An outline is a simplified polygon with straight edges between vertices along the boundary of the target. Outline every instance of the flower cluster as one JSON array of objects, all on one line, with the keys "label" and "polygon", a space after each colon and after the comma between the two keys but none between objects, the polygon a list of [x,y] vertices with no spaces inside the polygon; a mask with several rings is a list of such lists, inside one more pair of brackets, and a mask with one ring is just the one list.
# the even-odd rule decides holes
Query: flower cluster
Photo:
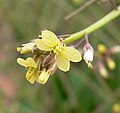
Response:
[{"label": "flower cluster", "polygon": [[23,44],[22,47],[18,47],[17,50],[19,52],[22,54],[29,53],[27,52],[31,52],[35,55],[34,56],[33,58],[30,57],[25,60],[21,58],[18,58],[17,60],[18,64],[19,64],[25,67],[27,71],[26,75],[26,79],[31,83],[33,84],[36,81],[42,84],[45,84],[47,81],[50,75],[51,75],[55,72],[57,68],[65,72],[70,70],[70,61],[74,62],[78,62],[82,60],[80,52],[76,49],[71,47],[66,46],[63,39],[59,38],[52,32],[47,30],[43,30],[41,33],[41,36],[40,34],[39,39],[35,39],[30,42],[31,43]]}]

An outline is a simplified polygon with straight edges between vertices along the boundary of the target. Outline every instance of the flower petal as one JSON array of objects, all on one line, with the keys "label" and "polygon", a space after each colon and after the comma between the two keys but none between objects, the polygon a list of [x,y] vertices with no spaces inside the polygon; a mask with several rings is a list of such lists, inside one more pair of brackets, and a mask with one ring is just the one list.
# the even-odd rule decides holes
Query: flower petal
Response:
[{"label": "flower petal", "polygon": [[61,70],[65,72],[69,70],[70,66],[70,64],[69,60],[68,60],[61,55],[60,54],[56,54],[56,59],[57,67]]},{"label": "flower petal", "polygon": [[46,69],[43,69],[39,77],[38,82],[42,84],[45,84],[47,82],[50,75],[51,74],[47,72]]},{"label": "flower petal", "polygon": [[70,47],[65,47],[67,46],[63,47],[63,49],[61,53],[61,55],[62,55],[68,59],[69,60],[73,62],[78,62],[82,60],[82,58],[80,53],[77,49]]},{"label": "flower petal", "polygon": [[53,32],[47,30],[43,30],[45,31],[42,31],[41,35],[43,40],[45,44],[51,47],[53,47],[61,42],[59,40],[57,37]]},{"label": "flower petal", "polygon": [[26,60],[27,64],[28,62],[29,67],[37,68],[37,65],[35,61],[30,57],[29,56]]},{"label": "flower petal", "polygon": [[36,46],[41,50],[47,51],[51,51],[53,48],[45,44],[43,40],[41,39],[36,39],[35,42]]},{"label": "flower petal", "polygon": [[29,42],[31,43],[23,44],[22,43],[23,48],[22,46],[21,51],[19,47],[17,50],[20,51],[21,54],[24,54],[29,52],[35,48],[35,43]]},{"label": "flower petal", "polygon": [[35,72],[34,68],[29,68],[26,74],[26,78],[32,85],[35,81],[35,78],[34,77],[36,73]]},{"label": "flower petal", "polygon": [[26,62],[27,61],[21,58],[18,58],[17,61],[17,63],[21,65],[21,66],[28,67],[29,67],[29,64]]},{"label": "flower petal", "polygon": [[25,78],[32,84],[34,84],[35,80],[33,76],[29,79]]},{"label": "flower petal", "polygon": [[84,53],[83,58],[85,61],[89,61],[92,62],[93,60],[93,51],[89,49]]}]

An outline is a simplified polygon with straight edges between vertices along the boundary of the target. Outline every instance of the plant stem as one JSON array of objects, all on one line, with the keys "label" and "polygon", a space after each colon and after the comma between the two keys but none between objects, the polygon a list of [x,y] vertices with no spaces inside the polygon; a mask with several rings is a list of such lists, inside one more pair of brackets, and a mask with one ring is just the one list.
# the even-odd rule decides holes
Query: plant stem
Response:
[{"label": "plant stem", "polygon": [[95,23],[84,29],[78,32],[73,34],[66,38],[65,39],[65,43],[67,44],[72,42],[83,37],[85,34],[85,33],[89,34],[95,31],[101,27],[105,25],[111,21],[119,16],[120,16],[120,6],[118,6],[117,10],[114,10],[112,11],[108,14],[99,20]]}]

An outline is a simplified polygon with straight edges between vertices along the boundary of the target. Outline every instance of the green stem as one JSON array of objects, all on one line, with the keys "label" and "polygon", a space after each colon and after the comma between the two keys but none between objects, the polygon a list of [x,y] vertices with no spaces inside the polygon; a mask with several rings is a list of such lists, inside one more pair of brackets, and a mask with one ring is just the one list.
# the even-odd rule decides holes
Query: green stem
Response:
[{"label": "green stem", "polygon": [[117,17],[120,16],[120,7],[119,5],[117,10],[114,10],[112,11],[101,19],[99,20],[95,23],[84,29],[83,30],[73,34],[66,38],[65,39],[65,43],[67,44],[72,42],[83,37],[85,34],[86,33],[90,34],[91,33],[95,31],[101,27],[105,25]]}]

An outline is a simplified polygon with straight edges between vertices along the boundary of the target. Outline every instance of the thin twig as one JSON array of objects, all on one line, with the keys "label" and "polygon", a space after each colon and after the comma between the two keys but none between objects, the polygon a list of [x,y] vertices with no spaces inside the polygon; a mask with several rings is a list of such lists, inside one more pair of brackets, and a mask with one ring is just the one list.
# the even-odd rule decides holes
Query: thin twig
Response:
[{"label": "thin twig", "polygon": [[109,1],[113,7],[113,8],[117,10],[117,6],[115,2],[115,0],[109,0]]},{"label": "thin twig", "polygon": [[76,10],[69,14],[65,17],[65,20],[67,20],[71,18],[75,15],[84,10],[92,4],[98,1],[96,0],[90,0],[81,6],[79,7],[81,8],[76,9]]},{"label": "thin twig", "polygon": [[79,42],[72,46],[72,47],[77,48],[82,45],[82,44],[85,40],[83,37]]},{"label": "thin twig", "polygon": [[87,32],[86,34],[85,32],[85,37],[86,43],[89,43],[88,36]]},{"label": "thin twig", "polygon": [[60,38],[64,38],[70,36],[70,34],[65,34],[63,35],[59,35],[56,37]]}]

